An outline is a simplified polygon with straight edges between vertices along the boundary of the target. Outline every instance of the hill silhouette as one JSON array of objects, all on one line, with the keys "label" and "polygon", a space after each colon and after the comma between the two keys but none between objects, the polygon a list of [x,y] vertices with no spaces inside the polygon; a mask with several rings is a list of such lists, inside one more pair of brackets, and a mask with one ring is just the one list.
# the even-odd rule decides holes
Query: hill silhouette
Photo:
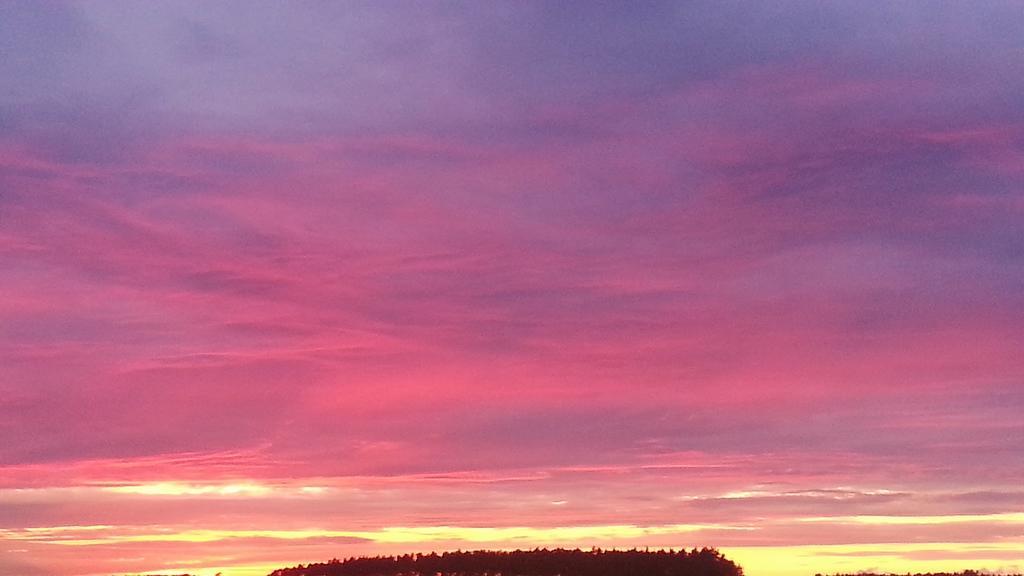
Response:
[{"label": "hill silhouette", "polygon": [[[742,568],[711,547],[688,551],[641,551],[636,549],[624,551],[548,549],[518,550],[512,552],[480,550],[392,556],[356,557],[274,570],[269,576],[743,576]],[[960,572],[894,573],[833,573],[826,576],[993,576],[991,571],[964,570]],[[999,573],[999,576],[1024,576],[1020,574]],[[173,576],[192,576],[187,573]]]},{"label": "hill silhouette", "polygon": [[276,570],[268,576],[729,576],[742,576],[744,571],[713,548],[674,551],[662,550],[655,551],[629,550],[623,551],[594,549],[589,551],[560,549],[493,551],[486,550],[351,558]]}]

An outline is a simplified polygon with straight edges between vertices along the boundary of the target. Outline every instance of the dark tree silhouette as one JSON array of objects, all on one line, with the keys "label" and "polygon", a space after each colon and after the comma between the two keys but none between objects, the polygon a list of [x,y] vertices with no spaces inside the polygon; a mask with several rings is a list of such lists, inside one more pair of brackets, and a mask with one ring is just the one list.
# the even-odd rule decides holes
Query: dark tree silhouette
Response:
[{"label": "dark tree silhouette", "polygon": [[695,549],[690,551],[590,550],[545,549],[506,551],[463,551],[395,556],[357,557],[276,570],[268,576],[743,576],[742,568],[712,548]]}]

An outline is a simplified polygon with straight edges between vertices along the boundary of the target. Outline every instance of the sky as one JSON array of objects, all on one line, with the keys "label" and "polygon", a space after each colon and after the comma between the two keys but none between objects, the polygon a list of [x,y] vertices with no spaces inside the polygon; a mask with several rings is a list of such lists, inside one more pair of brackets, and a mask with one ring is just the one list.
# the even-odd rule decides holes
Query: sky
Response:
[{"label": "sky", "polygon": [[257,576],[283,566],[362,554],[515,547],[718,547],[753,576],[782,576],[844,571],[1024,570],[1024,4],[1009,1],[779,2],[382,2],[3,2],[0,12],[0,575],[87,576],[150,572]]}]

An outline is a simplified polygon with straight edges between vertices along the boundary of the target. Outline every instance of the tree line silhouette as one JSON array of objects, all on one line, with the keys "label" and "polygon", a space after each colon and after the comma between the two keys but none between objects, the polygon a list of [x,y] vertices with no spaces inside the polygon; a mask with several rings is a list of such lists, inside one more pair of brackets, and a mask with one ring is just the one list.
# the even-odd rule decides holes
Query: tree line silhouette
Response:
[{"label": "tree line silhouette", "polygon": [[743,576],[742,568],[712,548],[674,551],[666,550],[650,551],[633,549],[624,551],[594,549],[589,551],[563,549],[559,548],[509,551],[463,551],[395,556],[356,557],[275,570],[268,576]]}]

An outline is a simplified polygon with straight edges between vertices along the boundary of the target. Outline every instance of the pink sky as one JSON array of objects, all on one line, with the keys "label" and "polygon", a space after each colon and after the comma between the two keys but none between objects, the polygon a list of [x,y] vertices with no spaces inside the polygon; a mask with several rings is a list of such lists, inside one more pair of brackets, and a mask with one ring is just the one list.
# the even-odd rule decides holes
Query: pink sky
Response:
[{"label": "pink sky", "polygon": [[0,3],[0,409],[0,574],[72,576],[150,572],[256,576],[278,567],[352,555],[471,548],[716,546],[756,576],[825,572],[1024,569],[1024,34],[1019,3],[633,3],[574,6],[563,3],[106,3]]}]

